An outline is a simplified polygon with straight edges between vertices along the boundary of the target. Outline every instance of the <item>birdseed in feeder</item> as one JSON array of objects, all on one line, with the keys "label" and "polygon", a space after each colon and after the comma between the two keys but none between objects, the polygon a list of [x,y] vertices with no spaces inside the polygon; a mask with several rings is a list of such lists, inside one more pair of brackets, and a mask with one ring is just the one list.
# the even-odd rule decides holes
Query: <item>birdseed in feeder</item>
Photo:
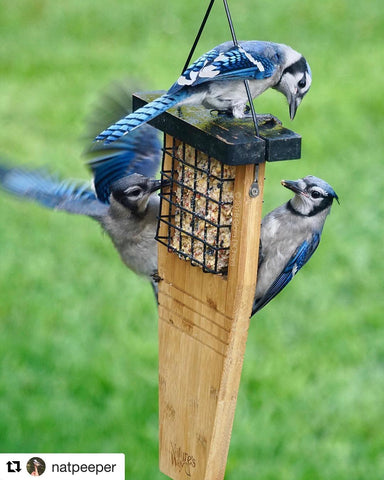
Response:
[{"label": "birdseed in feeder", "polygon": [[178,147],[175,154],[176,165],[174,172],[174,178],[176,185],[174,192],[174,221],[175,229],[169,247],[177,252],[180,257],[202,266],[204,270],[216,273],[225,273],[228,267],[233,201],[234,179],[235,167],[226,165],[182,142]]}]

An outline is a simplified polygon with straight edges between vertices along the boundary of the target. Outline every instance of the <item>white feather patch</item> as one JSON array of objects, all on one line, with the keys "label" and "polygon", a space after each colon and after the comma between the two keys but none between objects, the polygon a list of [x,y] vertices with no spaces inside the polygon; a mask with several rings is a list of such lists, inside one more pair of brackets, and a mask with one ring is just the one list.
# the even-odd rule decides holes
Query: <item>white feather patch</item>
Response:
[{"label": "white feather patch", "polygon": [[[177,82],[180,85],[185,86],[192,85],[198,77],[205,78],[213,78],[220,74],[220,69],[212,63],[217,62],[225,61],[226,57],[225,53],[220,53],[213,61],[211,64],[207,64],[207,60],[203,67],[198,71],[191,71],[189,75],[190,77],[189,79],[184,76],[180,76]],[[265,70],[263,64],[255,59],[252,55],[245,50],[239,45],[239,51],[245,55],[249,61],[257,67],[259,71],[264,72]]]},{"label": "white feather patch", "polygon": [[186,85],[186,86],[191,85],[194,83],[199,73],[200,72],[195,71],[191,71],[190,74],[190,79],[189,79],[184,76],[180,76],[177,82],[178,84],[183,86]]},{"label": "white feather patch", "polygon": [[240,46],[239,48],[239,52],[240,51],[245,54],[245,55],[248,59],[252,63],[260,70],[258,71],[264,72],[265,70],[263,64],[255,59],[254,59],[252,55],[245,50]]},{"label": "white feather patch", "polygon": [[[220,70],[215,66],[211,64],[205,66],[200,70],[199,75],[200,77],[205,78],[212,78],[216,76],[220,73]],[[213,61],[212,63],[219,61],[225,61],[226,57],[224,53],[220,53]]]}]

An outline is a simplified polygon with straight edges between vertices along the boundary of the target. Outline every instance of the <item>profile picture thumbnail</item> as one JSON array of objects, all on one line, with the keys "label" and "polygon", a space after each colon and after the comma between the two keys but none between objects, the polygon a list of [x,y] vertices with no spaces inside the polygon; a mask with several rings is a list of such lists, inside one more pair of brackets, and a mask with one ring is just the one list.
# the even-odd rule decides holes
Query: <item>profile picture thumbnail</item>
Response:
[{"label": "profile picture thumbnail", "polygon": [[45,461],[38,457],[32,457],[27,463],[26,467],[28,472],[31,476],[41,476],[44,472],[46,468]]}]

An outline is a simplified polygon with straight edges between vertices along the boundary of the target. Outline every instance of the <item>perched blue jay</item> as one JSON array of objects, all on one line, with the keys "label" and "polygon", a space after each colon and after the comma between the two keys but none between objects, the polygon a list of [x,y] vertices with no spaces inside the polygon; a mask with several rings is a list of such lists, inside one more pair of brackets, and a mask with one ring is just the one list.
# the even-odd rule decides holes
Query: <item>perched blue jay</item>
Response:
[{"label": "perched blue jay", "polygon": [[[161,182],[152,178],[158,173],[161,156],[161,146],[156,129],[145,124],[145,127],[111,145],[93,144],[87,154],[92,156],[89,166],[94,176],[93,188],[86,182],[63,181],[43,169],[30,170],[23,168],[0,165],[0,186],[7,191],[19,197],[35,201],[46,207],[75,214],[86,215],[98,221],[111,238],[124,263],[135,272],[147,276],[151,280],[157,276],[157,245],[155,237],[160,198],[155,192],[161,187]],[[121,111],[121,106],[118,101],[113,109],[118,106]],[[106,109],[111,108],[111,102]]]},{"label": "perched blue jay", "polygon": [[107,143],[115,141],[126,133],[131,131],[154,118],[175,105],[202,105],[206,108],[221,111],[225,111],[237,118],[243,117],[248,99],[243,81],[248,78],[252,98],[256,98],[269,88],[273,88],[284,94],[288,100],[290,116],[293,120],[298,107],[311,85],[311,70],[304,57],[287,45],[260,41],[242,41],[236,47],[231,40],[216,47],[202,56],[186,70],[172,86],[167,93],[162,96],[123,118],[99,134],[95,139]]},{"label": "perched blue jay", "polygon": [[275,209],[263,218],[261,226],[258,275],[252,315],[261,309],[279,293],[290,281],[293,277],[309,260],[319,244],[322,231],[326,218],[329,213],[334,199],[338,200],[338,196],[329,184],[319,178],[311,176],[296,181],[282,180],[282,185],[295,193],[294,197],[283,205]]}]

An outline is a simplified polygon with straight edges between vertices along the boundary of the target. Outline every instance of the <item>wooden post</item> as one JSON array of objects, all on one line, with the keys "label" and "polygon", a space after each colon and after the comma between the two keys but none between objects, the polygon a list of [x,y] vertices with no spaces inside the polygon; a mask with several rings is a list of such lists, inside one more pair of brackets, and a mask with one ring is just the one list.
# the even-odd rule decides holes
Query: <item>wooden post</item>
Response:
[{"label": "wooden post", "polygon": [[[174,137],[225,163],[235,165],[231,232],[228,271],[226,275],[208,273],[181,258],[160,242],[158,269],[161,279],[159,286],[159,410],[160,470],[174,480],[222,480],[224,476],[237,398],[256,283],[265,167],[265,161],[300,157],[300,137],[277,124],[260,128],[261,138],[255,138],[252,120],[237,121],[211,117],[209,112],[199,109],[170,110],[151,123],[165,132],[165,151],[175,145]],[[159,95],[151,93],[133,96],[135,109]],[[249,194],[256,172],[260,194],[252,198]],[[164,155],[163,172],[172,170],[172,156]],[[166,238],[168,225],[160,222],[158,236]],[[160,218],[169,216],[169,206],[163,201]]]},{"label": "wooden post", "polygon": [[262,202],[262,188],[264,177],[264,164],[259,167],[259,183],[261,191],[258,197],[251,199],[248,193],[254,177],[254,165],[244,165],[236,167],[236,171],[229,271],[227,277],[207,273],[176,256],[163,245],[159,244],[159,274],[163,279],[159,284],[159,407],[160,429],[160,470],[175,480],[189,478],[211,480],[223,479],[231,433],[253,299],[255,290],[258,259],[258,248]]}]

